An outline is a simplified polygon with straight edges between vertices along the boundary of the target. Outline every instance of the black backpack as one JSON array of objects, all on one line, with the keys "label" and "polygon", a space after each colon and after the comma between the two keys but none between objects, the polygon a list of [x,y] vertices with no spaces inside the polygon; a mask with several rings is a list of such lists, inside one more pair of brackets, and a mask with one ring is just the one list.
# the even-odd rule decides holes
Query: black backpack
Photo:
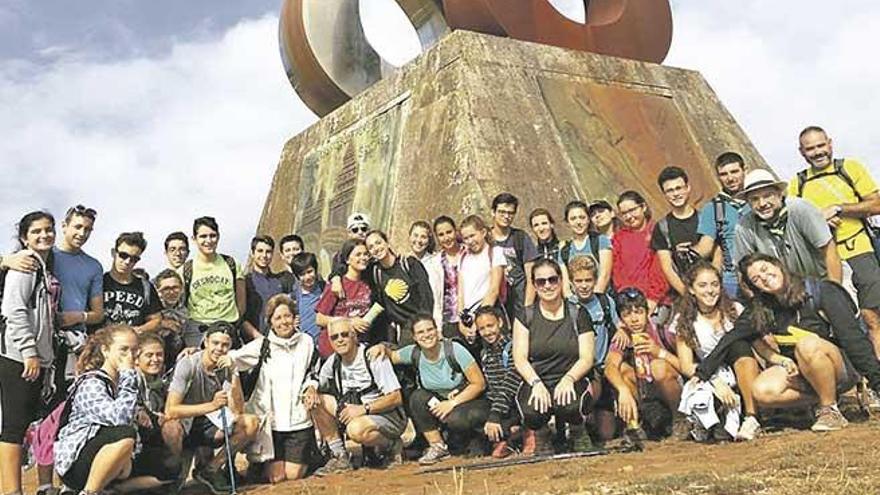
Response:
[{"label": "black backpack", "polygon": [[239,374],[240,382],[244,399],[245,403],[250,399],[254,391],[264,362],[267,361],[270,356],[270,342],[268,337],[264,337],[261,346],[258,362],[255,367],[248,371]]},{"label": "black backpack", "polygon": [[[833,162],[833,171],[815,175],[811,177],[807,177],[807,170],[800,171],[797,175],[797,197],[803,198],[803,190],[807,182],[829,176],[839,176],[852,190],[859,202],[863,201],[863,198],[856,188],[853,179],[846,170],[844,166],[845,160],[836,158]],[[851,237],[858,236],[864,230],[870,238],[874,251],[875,255],[880,263],[880,228],[873,226],[866,218],[861,220],[864,228]],[[847,241],[847,238],[842,242],[836,242],[840,244]]]},{"label": "black backpack", "polygon": [[370,385],[365,388],[358,390],[353,390],[345,394],[342,379],[342,360],[338,354],[331,355],[329,359],[333,359],[332,367],[333,377],[332,388],[330,392],[337,400],[340,408],[345,404],[350,404],[357,405],[362,404],[362,396],[379,390],[371,366],[371,361],[365,351],[364,358],[366,368],[370,378]]}]

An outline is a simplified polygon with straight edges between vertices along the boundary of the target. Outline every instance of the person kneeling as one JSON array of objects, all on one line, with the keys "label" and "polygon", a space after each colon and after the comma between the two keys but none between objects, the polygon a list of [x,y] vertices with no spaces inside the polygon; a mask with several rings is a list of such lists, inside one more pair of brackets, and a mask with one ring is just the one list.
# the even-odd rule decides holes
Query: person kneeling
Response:
[{"label": "person kneeling", "polygon": [[72,388],[71,394],[62,411],[54,450],[55,468],[68,488],[79,490],[82,495],[98,494],[113,481],[128,479],[132,471],[132,459],[135,452],[136,432],[132,425],[137,403],[137,373],[135,369],[135,355],[137,348],[137,336],[132,328],[121,325],[101,329],[88,339],[77,363],[79,375]]},{"label": "person kneeling", "polygon": [[334,352],[324,363],[319,374],[321,398],[319,406],[313,411],[313,416],[323,439],[329,444],[332,457],[316,474],[323,475],[351,470],[352,464],[339,430],[344,428],[345,437],[367,448],[377,448],[380,462],[384,465],[399,462],[402,450],[401,438],[407,423],[402,408],[403,402],[400,385],[389,360],[369,360],[366,356],[366,345],[357,343],[357,333],[347,319],[332,321],[328,328],[328,336]]},{"label": "person kneeling", "polygon": [[479,365],[465,347],[454,341],[442,339],[431,314],[424,313],[414,317],[411,326],[416,344],[393,350],[382,344],[371,347],[368,353],[371,359],[376,360],[383,356],[388,356],[393,364],[409,365],[415,368],[418,379],[418,388],[409,396],[409,409],[417,429],[430,445],[418,462],[422,465],[433,464],[449,456],[449,449],[441,434],[441,427],[446,427],[451,437],[480,440],[474,436],[480,434],[486,421],[489,407],[488,402],[482,395],[485,389],[485,379]]},{"label": "person kneeling", "polygon": [[[544,259],[535,263],[531,273],[538,300],[525,309],[523,317],[515,320],[513,328],[513,355],[516,368],[525,383],[520,388],[516,399],[523,417],[523,455],[540,455],[553,453],[548,424],[553,415],[570,426],[570,440],[572,451],[585,452],[594,449],[584,424],[593,396],[588,374],[593,367],[595,336],[591,320],[584,309],[565,301],[562,292],[562,270],[556,262]],[[562,430],[557,422],[558,434]]]},{"label": "person kneeling", "polygon": [[[205,448],[216,449],[225,445],[224,419],[229,433],[229,444],[232,450],[231,457],[255,438],[260,421],[256,416],[244,413],[244,404],[239,376],[219,366],[231,347],[235,329],[231,324],[221,321],[210,325],[204,335],[204,350],[179,359],[176,365],[168,394],[165,410],[166,420],[180,420],[177,434],[172,435],[181,440],[171,449],[176,453],[181,453],[184,448],[191,449]],[[229,478],[230,472],[222,469],[227,459],[226,449],[222,449],[205,465],[196,465],[193,477],[204,484],[214,493],[223,493],[231,489]]]},{"label": "person kneeling", "polygon": [[606,359],[605,376],[617,393],[618,415],[623,420],[628,435],[640,437],[646,434],[650,438],[668,437],[672,426],[677,436],[687,436],[690,428],[685,417],[679,415],[675,425],[672,420],[680,403],[681,387],[679,383],[679,372],[680,366],[677,356],[671,352],[671,345],[660,344],[665,340],[672,342],[672,338],[663,339],[648,317],[648,301],[640,289],[626,288],[619,292],[617,308],[627,342],[623,345],[613,342]]}]

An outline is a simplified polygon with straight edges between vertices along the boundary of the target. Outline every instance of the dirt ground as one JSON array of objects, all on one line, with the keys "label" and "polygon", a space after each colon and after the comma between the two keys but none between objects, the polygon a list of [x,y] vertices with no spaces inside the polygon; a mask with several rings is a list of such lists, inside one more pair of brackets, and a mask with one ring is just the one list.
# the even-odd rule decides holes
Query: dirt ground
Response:
[{"label": "dirt ground", "polygon": [[[591,495],[716,494],[720,495],[773,494],[880,494],[880,421],[875,419],[852,424],[846,430],[825,434],[789,429],[768,434],[753,442],[704,445],[680,441],[648,442],[645,452],[611,455],[469,472],[451,471],[434,474],[418,474],[418,466],[413,463],[385,471],[363,469],[347,474],[285,483],[275,486],[248,487],[241,492],[259,494],[401,494],[440,495],[481,494],[575,494]],[[457,458],[443,464],[453,466],[473,461]],[[192,487],[186,490],[186,494],[209,493]],[[33,486],[32,473],[28,473],[29,486]]]}]

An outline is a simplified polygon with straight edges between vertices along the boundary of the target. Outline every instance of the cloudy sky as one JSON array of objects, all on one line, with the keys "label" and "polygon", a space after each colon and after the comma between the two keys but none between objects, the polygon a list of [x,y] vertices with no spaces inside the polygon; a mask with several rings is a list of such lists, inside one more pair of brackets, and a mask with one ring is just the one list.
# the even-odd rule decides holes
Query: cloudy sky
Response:
[{"label": "cloudy sky", "polygon": [[[144,264],[152,272],[161,265],[161,241],[170,230],[187,230],[193,217],[208,213],[221,221],[222,249],[243,258],[259,217],[283,143],[317,120],[291,90],[278,59],[277,18],[281,0],[0,0],[0,236],[4,249],[12,243],[15,222],[27,211],[46,208],[60,216],[70,204],[83,203],[99,210],[97,229],[87,248],[107,266],[113,237],[124,230],[144,230],[150,243]],[[666,64],[700,70],[770,163],[786,178],[802,165],[795,146],[798,129],[815,122],[831,130],[838,154],[862,157],[880,179],[880,140],[874,139],[878,125],[880,68],[871,49],[880,30],[880,1],[848,0],[832,3],[817,0],[739,1],[673,0],[675,35]],[[401,63],[416,54],[412,33],[401,22],[393,0],[362,0],[368,36],[383,56]],[[573,19],[583,15],[582,0],[549,0]]]}]

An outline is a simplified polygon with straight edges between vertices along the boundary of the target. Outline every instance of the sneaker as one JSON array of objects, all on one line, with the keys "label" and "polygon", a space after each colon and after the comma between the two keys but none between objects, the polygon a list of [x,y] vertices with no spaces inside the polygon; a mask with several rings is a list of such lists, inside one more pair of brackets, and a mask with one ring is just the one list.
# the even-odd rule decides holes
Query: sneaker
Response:
[{"label": "sneaker", "polygon": [[60,495],[60,489],[54,486],[50,486],[46,487],[39,488],[35,491],[35,495]]},{"label": "sneaker", "polygon": [[353,468],[351,461],[348,455],[335,456],[331,457],[325,465],[317,469],[314,474],[317,476],[323,476],[351,471]]},{"label": "sneaker", "polygon": [[501,440],[493,445],[491,456],[496,459],[502,459],[507,457],[514,453],[514,451],[506,440]]},{"label": "sneaker", "polygon": [[628,452],[639,451],[644,451],[644,443],[647,439],[647,435],[643,429],[639,426],[634,427],[636,428],[628,428],[624,431],[622,440],[623,450]]},{"label": "sneaker", "polygon": [[404,442],[399,438],[395,438],[388,447],[377,453],[378,461],[376,467],[380,469],[385,469],[394,466],[399,465],[403,463],[403,456]]},{"label": "sneaker", "polygon": [[431,444],[422,456],[419,458],[418,463],[423,466],[436,464],[438,462],[450,456],[447,446],[442,444]]},{"label": "sneaker", "polygon": [[487,445],[487,441],[485,437],[481,436],[478,436],[471,439],[468,443],[467,449],[464,457],[473,458],[482,457],[486,455]]},{"label": "sneaker", "polygon": [[571,452],[590,452],[596,450],[585,427],[582,425],[578,426],[572,424],[569,431],[571,444]]},{"label": "sneaker", "polygon": [[880,413],[880,393],[876,390],[866,388],[864,396],[865,406],[869,413]]},{"label": "sneaker", "polygon": [[816,420],[810,429],[815,432],[823,432],[840,430],[848,425],[848,421],[846,419],[840,412],[836,405],[830,406],[822,406],[817,409],[816,414]]},{"label": "sneaker", "polygon": [[203,468],[193,473],[193,478],[204,485],[215,495],[224,495],[231,492],[231,486],[229,483],[229,479],[223,471],[206,468]]},{"label": "sneaker", "polygon": [[692,437],[691,432],[692,428],[692,424],[689,418],[685,414],[677,413],[673,416],[671,438],[678,440],[690,440]]},{"label": "sneaker", "polygon": [[738,431],[735,440],[740,441],[751,441],[761,434],[761,426],[756,417],[750,415],[745,418]]}]

